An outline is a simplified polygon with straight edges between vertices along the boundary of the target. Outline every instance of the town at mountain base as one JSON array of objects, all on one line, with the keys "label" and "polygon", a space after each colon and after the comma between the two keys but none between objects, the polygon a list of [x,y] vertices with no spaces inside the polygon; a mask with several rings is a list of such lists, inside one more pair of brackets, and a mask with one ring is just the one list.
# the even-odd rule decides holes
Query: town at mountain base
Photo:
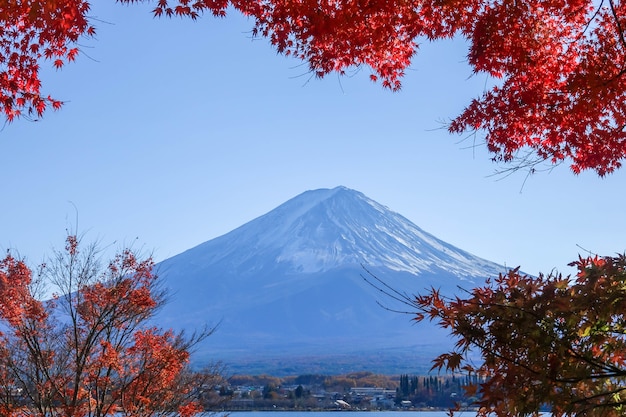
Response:
[{"label": "town at mountain base", "polygon": [[293,375],[311,373],[337,374],[364,370],[389,374],[412,373],[422,374],[431,367],[431,360],[453,343],[443,331],[428,323],[413,324],[410,315],[400,313],[405,308],[375,286],[376,277],[389,286],[410,295],[431,287],[452,294],[462,288],[469,289],[504,271],[505,267],[475,256],[438,239],[395,212],[356,191],[343,187],[304,192],[269,212],[224,235],[208,241],[160,263],[156,268],[171,296],[170,301],[159,314],[159,325],[192,331],[207,325],[217,325],[216,331],[194,354],[194,365],[222,361],[232,373],[267,373],[275,375]]},{"label": "town at mountain base", "polygon": [[219,391],[221,396],[228,396],[228,400],[219,407],[224,410],[233,411],[266,410],[307,411],[349,410],[354,411],[389,410],[406,410],[419,411],[448,410],[458,404],[462,409],[470,411],[472,398],[465,395],[462,385],[480,380],[475,376],[433,375],[420,376],[404,374],[396,375],[384,375],[361,371],[338,375],[329,375],[315,374],[280,377],[265,375],[237,375],[229,378],[227,386],[223,386]]}]

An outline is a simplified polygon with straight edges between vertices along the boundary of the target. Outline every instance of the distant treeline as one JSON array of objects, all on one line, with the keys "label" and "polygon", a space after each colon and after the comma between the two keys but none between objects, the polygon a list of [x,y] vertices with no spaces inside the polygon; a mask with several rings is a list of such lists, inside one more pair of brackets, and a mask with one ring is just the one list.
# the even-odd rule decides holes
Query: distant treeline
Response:
[{"label": "distant treeline", "polygon": [[263,386],[267,385],[282,386],[301,385],[321,387],[326,390],[339,391],[337,390],[345,391],[355,387],[381,387],[389,389],[395,389],[400,386],[400,376],[392,376],[376,374],[369,372],[363,371],[339,375],[330,375],[310,374],[295,376],[278,377],[265,374],[261,375],[235,375],[228,378],[228,381],[231,386]]},{"label": "distant treeline", "polygon": [[[344,402],[357,409],[382,409],[401,408],[420,409],[453,407],[456,402],[468,407],[474,399],[466,398],[462,386],[475,381],[466,376],[444,375],[411,376],[407,374],[391,376],[362,371],[340,375],[320,375],[316,374],[282,377],[267,375],[233,375],[228,380],[229,386],[223,388],[222,394],[233,396],[226,408],[237,409],[322,409],[337,408]],[[356,388],[371,388],[371,390],[355,389]]]}]

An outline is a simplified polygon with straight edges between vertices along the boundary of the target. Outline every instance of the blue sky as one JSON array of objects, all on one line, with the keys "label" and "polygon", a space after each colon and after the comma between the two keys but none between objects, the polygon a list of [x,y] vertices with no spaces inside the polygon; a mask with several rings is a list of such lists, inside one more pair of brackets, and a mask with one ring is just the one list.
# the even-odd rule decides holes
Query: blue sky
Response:
[{"label": "blue sky", "polygon": [[81,43],[83,53],[77,61],[57,72],[44,62],[44,90],[67,104],[60,111],[46,114],[42,121],[18,120],[0,130],[0,174],[4,181],[0,214],[0,250],[13,249],[36,265],[52,247],[62,247],[66,228],[77,228],[88,236],[114,246],[132,243],[152,252],[157,262],[229,231],[306,190],[342,185],[353,188],[404,216],[441,239],[484,258],[510,266],[521,265],[526,272],[572,271],[566,266],[583,248],[604,255],[626,251],[626,221],[622,188],[626,174],[623,170],[602,180],[590,173],[575,177],[566,166],[525,179],[524,172],[505,178],[491,176],[497,168],[481,146],[473,147],[473,139],[450,135],[442,127],[490,82],[482,75],[473,75],[464,62],[466,53],[463,41],[423,44],[404,80],[403,91],[394,94],[369,81],[367,67],[341,78],[333,74],[322,80],[312,78],[303,63],[277,55],[265,39],[250,39],[251,22],[233,12],[224,20],[206,16],[198,21],[153,19],[146,4],[126,6],[113,3],[93,4],[98,35]]}]

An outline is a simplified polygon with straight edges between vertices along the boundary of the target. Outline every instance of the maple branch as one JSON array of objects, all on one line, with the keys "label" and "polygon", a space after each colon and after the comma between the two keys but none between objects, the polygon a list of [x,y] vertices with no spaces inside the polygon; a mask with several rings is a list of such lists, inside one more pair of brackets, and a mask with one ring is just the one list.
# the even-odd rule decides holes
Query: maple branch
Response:
[{"label": "maple branch", "polygon": [[[496,351],[485,344],[481,343],[474,338],[474,340],[470,340],[473,338],[470,336],[469,344],[479,348],[483,351],[488,353],[503,361],[511,363],[521,368],[526,370],[535,375],[542,375],[544,370],[538,371],[532,368],[524,363],[509,356],[506,356]],[[464,353],[470,349],[466,348],[461,351]]]},{"label": "maple branch", "polygon": [[579,382],[584,380],[603,379],[626,376],[626,370],[606,362],[598,360],[592,356],[584,355],[578,352],[572,348],[567,351],[575,358],[592,366],[605,373],[600,373],[588,375],[583,378],[566,380],[563,382]]},{"label": "maple branch", "polygon": [[[614,4],[614,0],[608,0],[612,16],[615,23],[616,28],[620,42],[624,51],[626,51],[626,39],[624,34],[624,30],[620,21]],[[622,63],[622,67],[617,74],[604,82],[603,86],[609,85],[621,77],[626,73],[626,58],[624,58]]]},{"label": "maple branch", "polygon": [[[606,0],[601,0],[595,10],[595,11],[591,17],[589,18],[584,26],[584,28],[572,43],[574,43],[581,40],[585,33],[586,33],[603,9],[604,1]],[[585,6],[586,5],[582,5],[580,10],[584,10]]]},{"label": "maple branch", "polygon": [[[412,308],[416,308],[417,306],[412,300],[412,298],[406,293],[401,292],[394,288],[367,269],[365,265],[361,264],[362,269],[371,277],[384,287],[384,289],[379,287],[362,274],[359,275],[371,286],[379,291],[386,296],[403,304]],[[381,304],[377,300],[377,304],[389,311],[405,314],[415,314],[410,311],[400,311],[389,308]]]},{"label": "maple branch", "polygon": [[614,1],[615,0],[607,0],[609,1],[610,9],[614,19],[616,27],[618,31],[618,35],[621,43],[624,49],[625,47],[626,50],[626,40],[624,36],[624,32],[620,21],[615,8]]},{"label": "maple branch", "polygon": [[[494,170],[493,174],[488,175],[487,177],[495,177],[497,181],[503,180],[520,171],[526,170],[526,174],[520,188],[520,194],[522,193],[528,179],[533,175],[537,173],[550,172],[564,162],[558,161],[547,163],[545,158],[535,155],[533,151],[527,151],[525,155],[521,156],[519,151],[508,163],[510,165],[505,168],[499,167]],[[561,94],[563,93],[556,92],[553,94]],[[542,167],[543,163],[546,167]]]},{"label": "maple branch", "polygon": [[572,401],[572,404],[584,403],[588,403],[592,407],[613,407],[626,404],[626,399],[618,402],[612,402],[599,404],[595,403],[589,403],[589,401],[600,398],[614,395],[624,391],[626,391],[626,387],[619,387],[613,390],[602,392],[589,396]]}]

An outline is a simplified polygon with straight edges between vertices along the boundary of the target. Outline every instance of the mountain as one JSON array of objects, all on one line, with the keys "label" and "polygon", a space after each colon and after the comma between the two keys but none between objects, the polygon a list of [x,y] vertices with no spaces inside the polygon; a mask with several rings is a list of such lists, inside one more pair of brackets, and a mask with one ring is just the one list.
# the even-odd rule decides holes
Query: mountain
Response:
[{"label": "mountain", "polygon": [[410,295],[433,286],[451,294],[460,287],[470,288],[503,271],[504,267],[480,258],[444,242],[421,229],[402,216],[356,191],[343,187],[304,192],[273,210],[224,235],[208,241],[160,263],[157,268],[172,298],[159,314],[159,325],[192,331],[205,323],[218,324],[217,331],[196,351],[195,360],[197,364],[220,359],[234,372],[253,373],[334,373],[361,370],[410,373],[429,368],[431,358],[451,343],[442,331],[427,323],[411,325],[411,316],[391,311],[403,307],[365,280],[368,275],[364,267],[391,287]]}]

